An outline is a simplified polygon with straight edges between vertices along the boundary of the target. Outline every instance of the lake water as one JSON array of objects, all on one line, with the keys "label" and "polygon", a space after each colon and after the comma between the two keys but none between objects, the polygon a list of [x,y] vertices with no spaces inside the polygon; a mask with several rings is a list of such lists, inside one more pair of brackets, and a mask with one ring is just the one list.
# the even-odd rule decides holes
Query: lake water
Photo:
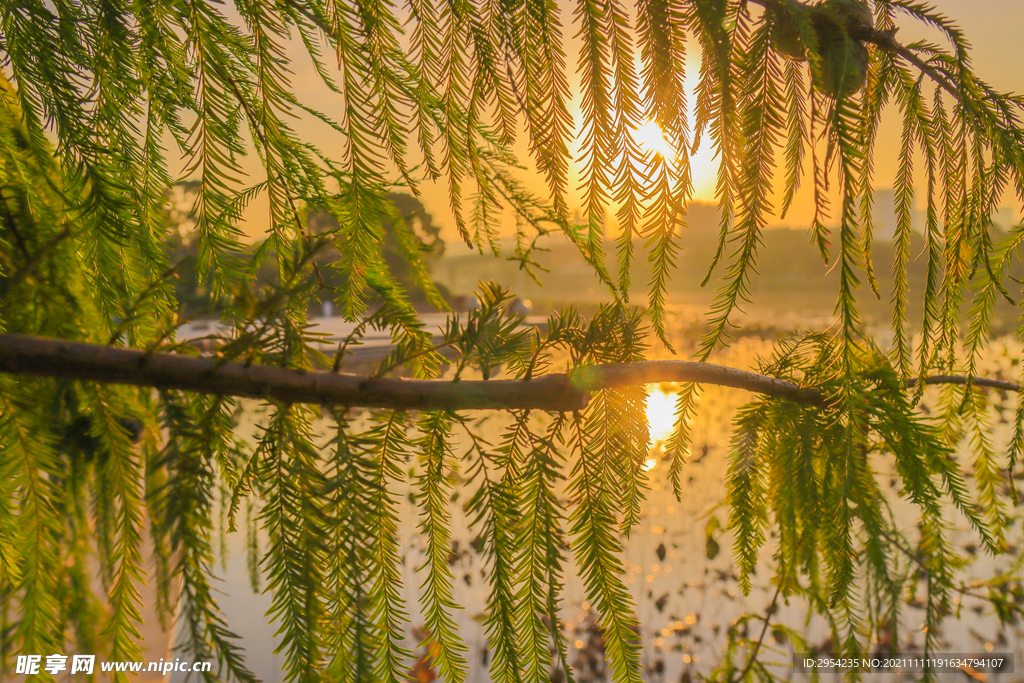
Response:
[{"label": "lake water", "polygon": [[[725,492],[726,452],[732,416],[751,396],[736,390],[708,387],[704,393],[694,430],[693,451],[685,471],[683,499],[677,501],[665,481],[660,442],[652,444],[649,463],[652,483],[640,522],[626,543],[622,562],[640,621],[645,679],[657,683],[689,680],[709,671],[720,658],[728,626],[743,613],[764,610],[771,602],[766,563],[754,578],[754,590],[744,597],[734,578],[729,535],[717,531],[709,545],[706,525],[713,515],[724,524],[728,513],[719,506]],[[231,627],[239,634],[251,668],[267,683],[279,682],[283,657],[274,653],[276,627],[267,623],[270,597],[251,592],[241,533],[229,538],[230,550],[222,576],[220,603]],[[463,491],[453,508],[454,596],[463,609],[459,616],[460,633],[470,648],[469,683],[488,682],[485,641],[480,620],[487,590],[482,561],[470,546],[478,531],[471,529],[460,504],[469,498]],[[948,618],[942,630],[946,652],[1024,652],[1024,632],[1019,627],[1001,628],[997,619],[967,597],[959,618]],[[594,612],[589,609],[581,583],[568,568],[562,616],[570,646],[570,661],[581,665],[594,650]],[[417,514],[409,500],[407,487],[392,491],[400,504],[402,523],[399,530],[403,548],[403,594],[411,614],[411,628],[423,623],[417,612],[417,590],[421,579],[414,569],[422,563],[422,540],[416,532]],[[770,335],[741,338],[715,361],[750,369],[758,356],[769,353],[773,343]],[[653,438],[666,434],[673,417],[674,395],[652,385],[648,406]],[[981,374],[1011,376],[1013,359],[1022,357],[1020,346],[1001,341],[993,345]],[[823,643],[826,634],[819,622],[805,623],[805,613],[799,601],[781,607],[778,617],[803,633],[810,643]],[[1011,558],[981,558],[965,571],[968,580],[982,580],[1009,566]],[[922,643],[920,610],[908,606],[904,629],[906,649]],[[949,515],[954,537],[962,547],[977,545],[961,517]],[[263,417],[257,408],[247,410],[239,431],[250,435]],[[1008,426],[994,407],[994,438],[998,446],[1009,438]],[[779,645],[781,654],[766,659],[789,662],[789,648],[769,635],[764,642],[768,648]],[[500,433],[501,417],[484,424],[483,435],[493,438]],[[1021,526],[1012,526],[1009,542],[1020,547]],[[601,679],[583,665],[580,683]],[[895,507],[911,520],[907,506],[896,500]],[[890,482],[883,462],[881,481]],[[174,674],[173,681],[184,680],[184,674]]]}]

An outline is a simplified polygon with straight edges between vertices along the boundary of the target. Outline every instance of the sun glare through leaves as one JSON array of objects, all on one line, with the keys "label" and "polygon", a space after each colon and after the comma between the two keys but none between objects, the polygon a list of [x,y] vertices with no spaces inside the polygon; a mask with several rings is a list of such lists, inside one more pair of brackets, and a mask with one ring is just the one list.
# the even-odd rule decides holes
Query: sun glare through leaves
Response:
[{"label": "sun glare through leaves", "polygon": [[[718,173],[719,159],[718,152],[714,145],[708,141],[703,142],[695,152],[687,149],[679,150],[668,138],[658,122],[652,119],[648,119],[633,132],[633,139],[648,158],[648,162],[654,164],[659,156],[673,172],[679,172],[681,165],[688,164],[693,188],[692,198],[701,201],[714,201]],[[696,125],[695,119],[690,126]]]},{"label": "sun glare through leaves", "polygon": [[675,162],[678,157],[677,151],[666,137],[663,131],[657,122],[653,120],[649,120],[636,131],[635,138],[645,152],[660,155],[666,160],[670,162]]}]

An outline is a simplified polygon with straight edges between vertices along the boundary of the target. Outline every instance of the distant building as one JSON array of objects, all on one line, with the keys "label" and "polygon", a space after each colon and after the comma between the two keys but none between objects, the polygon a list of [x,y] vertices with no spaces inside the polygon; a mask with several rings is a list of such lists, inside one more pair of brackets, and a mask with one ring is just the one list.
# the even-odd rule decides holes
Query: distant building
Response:
[{"label": "distant building", "polygon": [[[897,225],[895,193],[892,189],[883,189],[874,191],[873,226],[873,236],[876,241],[892,241],[896,233]],[[1018,223],[1015,210],[1011,207],[1001,206],[994,211],[992,216],[993,224],[1005,232]],[[925,230],[926,213],[915,208],[911,215],[911,223],[913,231],[919,234],[923,234]]]},{"label": "distant building", "polygon": [[[895,192],[890,189],[884,189],[874,191],[874,202],[872,219],[873,229],[873,236],[876,241],[892,241],[896,234],[897,228],[897,217]],[[914,232],[923,233],[925,224],[924,214],[915,208],[911,214],[911,225]]]},{"label": "distant building", "polygon": [[994,212],[992,218],[995,225],[1002,230],[1007,232],[1013,227],[1019,224],[1016,212],[1013,207],[1005,206],[1000,206]]}]

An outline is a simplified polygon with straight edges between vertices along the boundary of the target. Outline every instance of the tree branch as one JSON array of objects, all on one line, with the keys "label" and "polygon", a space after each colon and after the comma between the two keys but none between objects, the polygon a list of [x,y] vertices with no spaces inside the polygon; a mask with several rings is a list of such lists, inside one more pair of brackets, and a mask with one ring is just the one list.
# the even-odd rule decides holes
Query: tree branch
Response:
[{"label": "tree branch", "polygon": [[[1022,390],[1022,385],[1014,382],[984,378],[971,378],[966,376],[950,375],[936,375],[924,378],[924,385],[942,385],[946,384],[963,385],[969,385],[979,387],[992,388],[1007,391],[1018,392]],[[919,380],[916,378],[910,378],[907,383],[908,387],[916,386]]]},{"label": "tree branch", "polygon": [[532,408],[563,411],[580,409],[586,406],[588,393],[572,386],[565,375],[551,375],[527,382],[518,380],[464,381],[413,380],[397,378],[378,378],[323,371],[307,371],[225,361],[216,358],[154,353],[85,343],[12,334],[0,335],[0,372],[142,386],[292,402],[381,408],[435,410]]},{"label": "tree branch", "polygon": [[[854,39],[873,44],[883,49],[894,53],[915,66],[934,80],[954,98],[960,99],[959,89],[945,75],[922,59],[909,48],[895,40],[893,32],[878,30],[870,26],[854,24],[850,26],[850,36]],[[791,4],[806,5],[798,0],[748,0],[752,3],[765,8],[780,10]]]},{"label": "tree branch", "polygon": [[[151,387],[290,402],[375,408],[429,410],[493,410],[532,409],[567,412],[586,408],[591,391],[662,382],[692,382],[730,387],[810,405],[824,404],[824,397],[817,389],[730,367],[690,361],[653,361],[580,367],[568,374],[551,374],[528,380],[454,381],[380,378],[324,371],[305,371],[174,354],[149,353],[139,350],[14,334],[0,334],[0,372],[5,373]],[[944,375],[925,378],[925,384],[963,384],[1021,392],[1021,385],[1007,381]]]},{"label": "tree branch", "polygon": [[817,389],[800,386],[791,382],[735,368],[702,362],[665,360],[580,367],[571,373],[572,385],[587,392],[602,389],[622,388],[633,385],[668,382],[709,384],[735,388],[805,404],[819,404],[823,402],[823,396]]}]

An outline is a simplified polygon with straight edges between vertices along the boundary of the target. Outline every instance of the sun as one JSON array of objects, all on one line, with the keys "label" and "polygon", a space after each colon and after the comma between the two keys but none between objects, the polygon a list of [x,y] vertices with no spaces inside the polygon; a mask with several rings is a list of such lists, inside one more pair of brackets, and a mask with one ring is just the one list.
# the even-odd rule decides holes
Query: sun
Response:
[{"label": "sun", "polygon": [[634,138],[644,151],[662,156],[666,160],[670,162],[676,161],[678,157],[678,152],[668,140],[658,123],[653,119],[648,121],[636,130]]},{"label": "sun", "polygon": [[641,149],[652,157],[657,155],[664,159],[672,170],[679,171],[681,156],[685,154],[693,190],[692,198],[704,201],[715,200],[718,177],[719,162],[716,147],[705,140],[694,153],[685,148],[680,152],[668,139],[657,121],[650,119],[634,131],[634,139]]}]

